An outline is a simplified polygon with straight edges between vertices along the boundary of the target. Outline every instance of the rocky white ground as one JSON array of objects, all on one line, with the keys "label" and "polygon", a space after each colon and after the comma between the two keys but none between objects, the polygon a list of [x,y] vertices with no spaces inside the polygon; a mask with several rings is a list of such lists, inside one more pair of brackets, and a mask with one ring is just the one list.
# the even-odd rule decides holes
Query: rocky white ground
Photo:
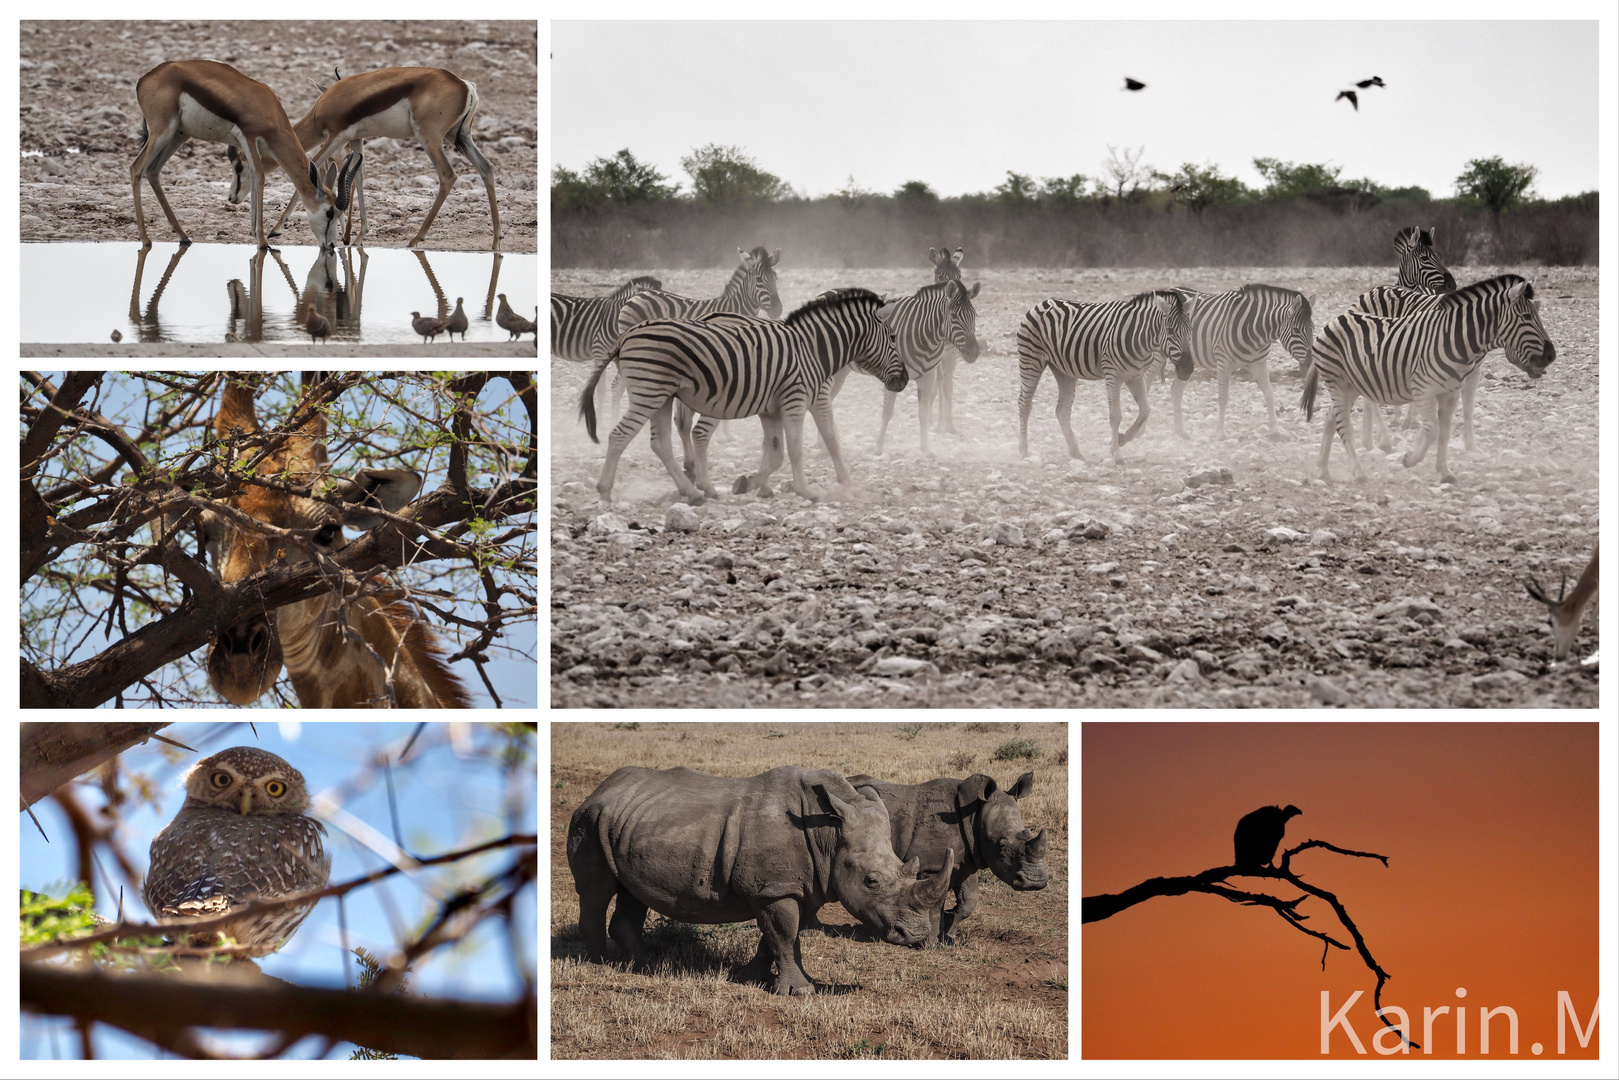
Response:
[{"label": "rocky white ground", "polygon": [[[1598,532],[1598,276],[1595,268],[1455,267],[1463,284],[1510,269],[1533,280],[1559,358],[1537,383],[1492,354],[1478,399],[1476,451],[1452,439],[1453,486],[1438,484],[1432,454],[1414,470],[1375,449],[1362,457],[1371,479],[1353,484],[1341,446],[1334,446],[1332,484],[1315,478],[1322,417],[1307,425],[1297,405],[1302,383],[1292,360],[1271,352],[1283,439],[1268,440],[1260,392],[1248,381],[1233,384],[1226,441],[1214,439],[1215,382],[1196,380],[1186,391],[1188,442],[1174,436],[1167,384],[1153,387],[1148,425],[1117,467],[1110,461],[1102,384],[1080,384],[1073,415],[1085,461],[1070,461],[1053,415],[1056,390],[1047,374],[1030,419],[1031,457],[1019,459],[1015,329],[1025,310],[1047,296],[1099,301],[1177,283],[1217,292],[1251,280],[1300,289],[1314,298],[1318,327],[1393,268],[973,271],[969,252],[966,279],[983,281],[977,329],[991,349],[976,365],[957,367],[956,435],[933,434],[930,457],[919,454],[915,391],[906,392],[882,456],[873,452],[882,388],[853,375],[836,408],[853,482],[836,490],[829,459],[812,452],[809,478],[829,497],[813,504],[790,493],[784,467],[773,499],[730,495],[670,516],[675,487],[641,433],[624,456],[611,508],[594,491],[605,448],[589,442],[575,412],[584,366],[552,362],[552,703],[557,706],[1533,706],[1596,706],[1597,670],[1574,663],[1551,666],[1545,611],[1523,594],[1528,573],[1551,586],[1583,569]],[[786,252],[779,287],[788,310],[829,286],[860,285],[890,294],[929,283],[929,270],[794,270]],[[683,272],[641,269],[553,272],[553,289],[590,294],[649,271],[688,295],[716,295],[729,271]],[[759,427],[745,420],[711,454],[719,487],[758,466]],[[1577,644],[1582,657],[1598,647],[1594,605]]]}]

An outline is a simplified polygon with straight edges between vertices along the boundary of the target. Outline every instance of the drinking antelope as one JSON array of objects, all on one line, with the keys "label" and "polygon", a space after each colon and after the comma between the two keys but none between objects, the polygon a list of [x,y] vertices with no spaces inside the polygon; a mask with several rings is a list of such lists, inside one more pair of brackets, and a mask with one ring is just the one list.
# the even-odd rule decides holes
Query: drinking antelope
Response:
[{"label": "drinking antelope", "polygon": [[348,207],[350,187],[360,169],[360,156],[351,154],[336,182],[336,194],[322,180],[297,139],[279,100],[269,87],[226,64],[210,60],[164,61],[141,77],[135,89],[143,117],[143,144],[130,170],[138,230],[143,246],[150,247],[142,206],[140,180],[144,176],[183,246],[192,243],[167,202],[160,181],[160,171],[173,154],[190,138],[226,144],[235,173],[228,201],[240,203],[245,186],[251,183],[253,228],[260,249],[269,247],[263,220],[263,174],[275,164],[285,168],[306,208],[312,233],[324,249],[335,246],[337,216]]},{"label": "drinking antelope", "polygon": [[[438,196],[409,247],[421,244],[454,184],[456,175],[443,149],[447,137],[482,176],[488,193],[493,231],[492,250],[499,250],[500,229],[492,165],[471,142],[470,129],[478,98],[475,86],[443,68],[395,67],[342,77],[325,90],[293,129],[304,150],[319,148],[311,160],[317,165],[337,154],[345,144],[357,155],[365,138],[415,139],[421,143],[436,168],[440,182]],[[360,211],[362,240],[367,228],[363,173],[355,181],[355,198]],[[349,244],[352,216],[344,234],[344,244]],[[273,233],[278,232],[287,215],[285,210]]]}]

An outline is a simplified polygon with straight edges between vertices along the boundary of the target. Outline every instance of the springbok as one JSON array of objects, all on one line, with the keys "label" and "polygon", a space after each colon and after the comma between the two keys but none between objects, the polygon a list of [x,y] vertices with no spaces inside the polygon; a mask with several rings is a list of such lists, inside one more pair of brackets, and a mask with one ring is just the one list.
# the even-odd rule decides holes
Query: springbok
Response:
[{"label": "springbok", "polygon": [[[275,609],[255,612],[216,632],[210,644],[207,668],[212,685],[228,702],[245,707],[273,687],[284,664],[302,708],[402,707],[471,707],[466,689],[445,661],[438,640],[403,596],[387,589],[378,595],[348,596],[330,592]],[[383,520],[374,509],[396,512],[414,498],[423,483],[419,473],[397,469],[363,469],[350,481],[329,483],[324,417],[318,410],[255,467],[256,475],[281,477],[289,487],[334,494],[343,506],[250,483],[225,503],[230,511],[203,510],[199,516],[210,559],[221,581],[227,584],[250,577],[280,560],[295,564],[309,561],[308,547],[330,556],[348,545],[342,528],[373,529]],[[230,379],[225,385],[213,426],[220,440],[259,432],[252,388]],[[307,541],[255,529],[246,519],[300,533]],[[311,386],[305,375],[305,400]]]},{"label": "springbok", "polygon": [[[444,151],[444,142],[448,137],[484,179],[489,201],[493,231],[492,250],[499,250],[500,229],[493,166],[474,145],[470,136],[471,121],[479,101],[475,86],[443,68],[399,67],[376,70],[340,78],[324,91],[293,129],[305,151],[320,147],[311,159],[315,166],[334,156],[346,145],[354,155],[362,150],[362,140],[369,138],[413,139],[419,141],[436,167],[440,182],[438,196],[409,247],[421,244],[457,178]],[[362,241],[367,229],[363,172],[355,182],[355,199],[360,211]],[[290,201],[271,233],[278,233],[290,210]],[[353,214],[344,230],[344,244],[349,244]]]},{"label": "springbok", "polygon": [[[1577,637],[1584,609],[1597,593],[1599,544],[1594,547],[1590,561],[1578,580],[1572,593],[1566,593],[1566,574],[1563,580],[1558,599],[1552,600],[1532,575],[1525,589],[1531,598],[1546,605],[1549,613],[1554,643],[1554,660],[1560,662],[1568,656]],[[1592,662],[1590,657],[1584,663]]]},{"label": "springbok", "polygon": [[174,153],[190,138],[225,144],[235,173],[228,201],[238,204],[249,183],[254,233],[261,250],[269,246],[263,220],[263,189],[265,172],[278,164],[287,171],[307,212],[312,233],[324,249],[335,246],[337,216],[349,207],[349,187],[360,171],[360,156],[351,154],[333,188],[322,180],[298,140],[278,98],[269,87],[226,64],[210,60],[164,61],[139,78],[135,91],[143,117],[143,144],[130,169],[138,231],[144,248],[150,246],[142,205],[140,178],[144,176],[183,246],[192,243],[168,203],[160,182],[160,171]]}]

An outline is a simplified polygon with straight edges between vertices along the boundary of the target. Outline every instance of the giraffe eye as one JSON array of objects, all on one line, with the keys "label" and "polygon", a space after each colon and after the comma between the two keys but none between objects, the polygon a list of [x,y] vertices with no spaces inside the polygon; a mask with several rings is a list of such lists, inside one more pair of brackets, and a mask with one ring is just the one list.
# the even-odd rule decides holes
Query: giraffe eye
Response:
[{"label": "giraffe eye", "polygon": [[265,785],[266,792],[273,798],[279,798],[285,794],[286,788],[283,782],[272,780]]},{"label": "giraffe eye", "polygon": [[221,770],[213,773],[210,778],[210,782],[217,788],[224,788],[230,786],[232,779],[229,773]]}]

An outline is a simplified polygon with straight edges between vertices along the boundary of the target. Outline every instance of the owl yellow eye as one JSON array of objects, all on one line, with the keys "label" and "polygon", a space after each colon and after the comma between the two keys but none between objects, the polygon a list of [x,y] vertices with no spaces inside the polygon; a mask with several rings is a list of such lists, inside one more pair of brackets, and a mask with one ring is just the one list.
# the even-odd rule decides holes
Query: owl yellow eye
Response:
[{"label": "owl yellow eye", "polygon": [[278,798],[282,796],[286,790],[285,785],[279,781],[270,781],[265,786],[265,790],[271,797]]},{"label": "owl yellow eye", "polygon": [[224,788],[229,786],[232,782],[230,774],[224,771],[216,771],[211,775],[210,782],[217,788]]}]

